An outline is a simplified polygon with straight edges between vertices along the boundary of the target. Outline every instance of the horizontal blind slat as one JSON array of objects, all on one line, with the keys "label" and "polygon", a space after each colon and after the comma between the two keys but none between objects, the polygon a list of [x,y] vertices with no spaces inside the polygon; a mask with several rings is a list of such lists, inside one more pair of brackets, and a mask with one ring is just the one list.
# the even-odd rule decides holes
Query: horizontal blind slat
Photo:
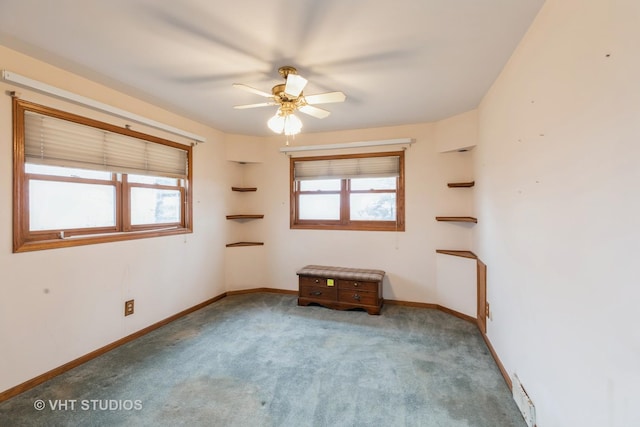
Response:
[{"label": "horizontal blind slat", "polygon": [[187,151],[177,148],[132,137],[28,111],[25,114],[25,155],[27,162],[97,170],[106,170],[114,172],[176,177],[183,178],[187,176]]},{"label": "horizontal blind slat", "polygon": [[334,179],[388,177],[399,176],[400,169],[398,156],[378,156],[374,157],[366,157],[338,159],[295,161],[294,166],[294,179],[299,180]]}]

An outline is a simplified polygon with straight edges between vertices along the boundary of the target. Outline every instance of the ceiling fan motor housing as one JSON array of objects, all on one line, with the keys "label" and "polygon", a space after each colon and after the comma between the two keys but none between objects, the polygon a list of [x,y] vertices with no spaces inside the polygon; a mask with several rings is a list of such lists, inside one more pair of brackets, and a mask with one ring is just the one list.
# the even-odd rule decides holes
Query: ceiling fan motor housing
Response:
[{"label": "ceiling fan motor housing", "polygon": [[281,117],[291,115],[297,110],[303,113],[320,119],[325,118],[330,114],[329,111],[314,106],[314,104],[342,102],[346,99],[345,95],[341,92],[332,92],[310,95],[308,99],[304,95],[303,90],[308,81],[303,77],[298,75],[297,69],[291,66],[283,66],[278,69],[279,74],[285,79],[284,83],[273,86],[270,94],[246,85],[240,84],[235,84],[233,86],[273,100],[268,102],[238,106],[233,107],[240,109],[260,107],[274,105],[278,105],[279,109],[276,115]]},{"label": "ceiling fan motor housing", "polygon": [[286,94],[285,91],[286,84],[279,84],[272,87],[272,93],[275,101],[280,104],[289,103],[294,103],[299,100],[303,100],[303,96],[302,92],[298,97],[292,97]]}]

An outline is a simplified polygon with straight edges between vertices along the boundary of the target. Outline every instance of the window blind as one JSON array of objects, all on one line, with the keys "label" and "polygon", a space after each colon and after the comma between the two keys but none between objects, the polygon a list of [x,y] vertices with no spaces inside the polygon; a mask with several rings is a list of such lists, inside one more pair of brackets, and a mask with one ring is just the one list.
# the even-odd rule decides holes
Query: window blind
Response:
[{"label": "window blind", "polygon": [[294,166],[294,180],[300,180],[335,179],[360,178],[389,177],[399,176],[400,170],[399,156],[378,156],[371,157],[319,160],[295,161]]},{"label": "window blind", "polygon": [[25,162],[33,163],[125,173],[186,178],[188,169],[186,150],[144,140],[32,112],[25,111]]}]

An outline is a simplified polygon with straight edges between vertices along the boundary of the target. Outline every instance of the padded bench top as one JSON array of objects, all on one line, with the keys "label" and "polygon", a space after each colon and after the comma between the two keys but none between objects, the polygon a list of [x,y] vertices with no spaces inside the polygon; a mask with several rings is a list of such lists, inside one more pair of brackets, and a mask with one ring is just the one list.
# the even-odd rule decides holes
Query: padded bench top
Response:
[{"label": "padded bench top", "polygon": [[296,275],[309,276],[316,276],[328,278],[333,278],[368,281],[382,281],[385,274],[383,270],[347,268],[343,267],[326,266],[312,265],[308,265],[297,271]]}]

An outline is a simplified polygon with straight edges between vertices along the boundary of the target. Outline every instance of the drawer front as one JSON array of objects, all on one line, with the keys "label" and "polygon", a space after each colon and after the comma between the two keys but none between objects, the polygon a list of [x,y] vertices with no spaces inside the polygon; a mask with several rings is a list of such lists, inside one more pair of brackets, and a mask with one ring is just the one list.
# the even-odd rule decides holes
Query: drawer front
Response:
[{"label": "drawer front", "polygon": [[363,281],[353,280],[347,280],[341,279],[337,281],[340,289],[362,290],[365,291],[378,292],[378,282]]},{"label": "drawer front", "polygon": [[337,301],[337,288],[333,287],[319,286],[313,286],[300,284],[299,289],[299,297],[302,298],[332,301]]},{"label": "drawer front", "polygon": [[377,292],[371,292],[356,290],[346,289],[339,289],[339,302],[353,304],[370,305],[377,306],[379,303],[377,295]]},{"label": "drawer front", "polygon": [[[304,286],[327,287],[327,278],[318,277],[300,276],[299,279],[299,286]],[[331,288],[335,287],[335,280],[334,282],[334,286],[331,286]]]}]

